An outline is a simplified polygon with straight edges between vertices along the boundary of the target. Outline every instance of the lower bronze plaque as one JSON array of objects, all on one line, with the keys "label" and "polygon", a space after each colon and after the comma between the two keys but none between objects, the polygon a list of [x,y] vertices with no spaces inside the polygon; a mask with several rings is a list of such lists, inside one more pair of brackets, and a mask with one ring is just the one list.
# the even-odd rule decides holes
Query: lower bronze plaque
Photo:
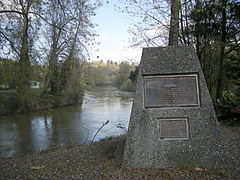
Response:
[{"label": "lower bronze plaque", "polygon": [[166,75],[144,76],[144,98],[145,106],[146,108],[151,107],[167,107],[190,106],[199,106],[199,94],[198,81],[197,74],[185,74],[183,75]]},{"label": "lower bronze plaque", "polygon": [[173,118],[169,119],[160,119],[159,122],[159,135],[160,139],[167,140],[184,139],[188,139],[188,122],[187,118]]}]

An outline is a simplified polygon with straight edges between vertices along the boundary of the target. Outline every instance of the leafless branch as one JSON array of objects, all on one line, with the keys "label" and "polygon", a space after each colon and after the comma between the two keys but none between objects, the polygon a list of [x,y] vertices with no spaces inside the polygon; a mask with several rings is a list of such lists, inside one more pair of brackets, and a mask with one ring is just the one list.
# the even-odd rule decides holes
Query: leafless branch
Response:
[{"label": "leafless branch", "polygon": [[1,36],[6,40],[8,41],[10,45],[14,52],[15,51],[16,52],[18,56],[20,56],[19,52],[17,50],[14,45],[14,44],[4,33],[0,31]]}]

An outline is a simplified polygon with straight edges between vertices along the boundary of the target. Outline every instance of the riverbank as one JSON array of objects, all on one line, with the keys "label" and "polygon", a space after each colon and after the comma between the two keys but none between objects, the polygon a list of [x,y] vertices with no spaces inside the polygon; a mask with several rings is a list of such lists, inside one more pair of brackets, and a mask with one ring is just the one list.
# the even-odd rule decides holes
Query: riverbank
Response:
[{"label": "riverbank", "polygon": [[92,141],[94,136],[103,123],[109,120],[109,122],[98,134],[95,139],[95,141],[110,136],[117,136],[123,134],[127,130],[132,104],[132,93],[120,91],[114,87],[98,87],[90,90],[85,90],[82,104],[73,105],[50,109],[46,111],[28,112],[9,115],[0,117],[0,127],[1,131],[0,140],[0,157],[20,156],[33,153],[36,153],[46,149],[52,146],[72,146],[77,144],[81,144]]},{"label": "riverbank", "polygon": [[25,94],[20,96],[17,92],[16,90],[0,90],[0,116],[3,115],[7,115],[26,112],[30,112],[44,110],[48,110],[52,108],[60,107],[82,103],[82,99],[83,95],[82,93],[78,95],[72,93],[56,94],[47,94],[43,96],[42,94],[42,90],[40,89],[31,89],[28,94]]},{"label": "riverbank", "polygon": [[122,136],[117,138],[109,138],[103,141],[81,145],[69,148],[52,148],[35,155],[30,155],[17,158],[0,158],[0,179],[78,179],[165,179],[240,179],[240,163],[239,159],[240,149],[240,127],[235,127],[221,126],[224,142],[227,148],[227,154],[232,163],[226,169],[205,169],[198,167],[185,166],[183,167],[167,169],[143,169],[121,168],[121,163],[126,136]]}]

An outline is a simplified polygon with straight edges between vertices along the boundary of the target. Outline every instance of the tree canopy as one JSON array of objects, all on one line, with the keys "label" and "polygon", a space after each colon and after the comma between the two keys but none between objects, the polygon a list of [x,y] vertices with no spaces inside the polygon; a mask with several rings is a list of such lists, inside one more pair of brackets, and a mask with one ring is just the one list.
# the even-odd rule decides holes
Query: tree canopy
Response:
[{"label": "tree canopy", "polygon": [[[187,45],[194,46],[198,55],[212,98],[216,102],[218,98],[221,102],[223,91],[233,87],[234,80],[230,74],[229,67],[239,68],[240,58],[240,18],[239,14],[240,8],[240,2],[235,0],[180,0],[182,1],[174,0],[150,0],[127,0],[122,2],[125,6],[122,11],[131,15],[138,16],[139,19],[129,30],[132,35],[132,45],[141,47],[150,46],[156,46],[167,45],[171,40],[168,36],[168,32],[170,31],[169,36],[173,30],[170,28],[176,21],[175,19],[178,15],[179,27],[178,32],[173,28],[176,34],[178,34],[178,39],[179,45]],[[176,6],[179,2],[180,7],[179,13],[175,13],[178,11],[172,11],[172,16],[170,9],[177,9]]]},{"label": "tree canopy", "polygon": [[49,87],[52,93],[57,93],[64,90],[68,87],[67,79],[71,78],[75,66],[86,59],[88,54],[86,46],[92,43],[96,34],[93,29],[94,25],[91,21],[91,17],[95,15],[95,9],[101,5],[100,1],[74,0],[12,0],[6,1],[0,0],[0,16],[1,20],[0,25],[0,55],[5,58],[12,59],[18,63],[17,68],[14,70],[18,73],[17,85],[18,91],[24,94],[30,88],[30,82],[33,78],[34,74],[32,67],[36,64],[43,67],[44,81],[44,94]]}]

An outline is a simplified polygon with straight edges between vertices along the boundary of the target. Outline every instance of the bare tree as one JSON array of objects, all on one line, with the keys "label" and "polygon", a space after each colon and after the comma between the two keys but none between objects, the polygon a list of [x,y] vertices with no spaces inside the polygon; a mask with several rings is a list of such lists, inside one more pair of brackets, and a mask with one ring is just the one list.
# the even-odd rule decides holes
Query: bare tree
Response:
[{"label": "bare tree", "polygon": [[[129,31],[132,36],[131,43],[132,41],[132,46],[138,46],[136,47],[143,46],[141,47],[148,46],[158,46],[163,45],[168,43],[169,28],[170,4],[169,0],[156,0],[158,1],[152,0],[125,0],[127,1],[121,1],[123,7],[119,9],[123,12],[128,14],[133,17],[132,25],[129,29]],[[136,19],[137,16],[137,21]]]},{"label": "bare tree", "polygon": [[46,3],[46,8],[50,13],[45,18],[50,22],[46,32],[51,32],[50,41],[50,48],[48,54],[48,68],[49,70],[45,82],[45,90],[50,86],[52,93],[58,93],[66,84],[67,78],[70,76],[72,67],[75,59],[83,59],[84,52],[87,52],[86,44],[92,39],[94,38],[94,31],[92,31],[93,27],[94,27],[89,18],[94,15],[94,9],[100,5],[99,3],[94,4],[90,4],[85,0],[71,0],[65,1],[61,0],[55,1],[56,0],[51,0]]},{"label": "bare tree", "polygon": [[7,55],[19,61],[19,69],[18,74],[19,72],[18,90],[21,92],[25,92],[25,90],[29,88],[29,83],[31,76],[30,64],[31,62],[31,47],[33,39],[31,32],[34,28],[33,22],[38,18],[34,14],[38,12],[39,6],[39,2],[35,1],[27,0],[12,0],[10,1],[0,1],[1,6],[0,13],[0,17],[2,21],[0,23],[0,38],[1,40],[0,44],[3,54]]}]

